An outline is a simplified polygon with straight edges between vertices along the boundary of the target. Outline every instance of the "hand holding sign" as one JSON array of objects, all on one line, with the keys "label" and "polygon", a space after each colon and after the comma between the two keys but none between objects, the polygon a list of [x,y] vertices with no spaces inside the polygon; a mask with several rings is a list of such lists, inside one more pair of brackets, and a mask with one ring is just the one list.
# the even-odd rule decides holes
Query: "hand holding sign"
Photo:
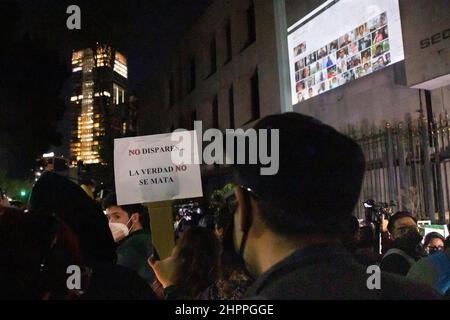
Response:
[{"label": "hand holding sign", "polygon": [[150,257],[148,260],[148,264],[153,270],[158,280],[164,288],[174,285],[174,281],[173,279],[175,268],[175,259],[173,255],[161,261],[153,261]]}]

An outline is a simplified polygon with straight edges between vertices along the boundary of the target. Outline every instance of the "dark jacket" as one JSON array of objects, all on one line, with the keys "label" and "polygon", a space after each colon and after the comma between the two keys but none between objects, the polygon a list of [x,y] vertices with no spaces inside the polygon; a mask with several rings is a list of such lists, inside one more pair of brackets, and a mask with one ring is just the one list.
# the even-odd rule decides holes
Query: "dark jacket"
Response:
[{"label": "dark jacket", "polygon": [[52,172],[45,172],[34,186],[30,198],[30,206],[35,215],[46,214],[55,215],[66,223],[77,236],[82,253],[84,264],[93,271],[85,295],[81,298],[90,300],[105,299],[153,299],[157,298],[146,281],[128,269],[114,264],[116,260],[116,248],[107,219],[100,206],[93,200],[76,184],[65,177]]},{"label": "dark jacket", "polygon": [[394,275],[381,272],[380,283],[380,289],[369,290],[367,286],[368,278],[374,273],[367,273],[367,268],[357,263],[343,247],[337,246],[314,246],[299,250],[274,266],[258,278],[245,294],[244,299],[270,299],[281,300],[312,299],[438,299],[439,295],[431,288],[410,282],[403,278]]},{"label": "dark jacket", "polygon": [[93,264],[93,273],[90,279],[86,292],[82,297],[83,300],[158,300],[158,298],[151,288],[149,284],[134,272],[124,267],[105,263],[98,264]]},{"label": "dark jacket", "polygon": [[381,271],[388,272],[404,276],[406,276],[408,272],[417,259],[415,259],[412,255],[408,253],[403,250],[396,248],[392,248],[387,251],[382,260],[380,265]]},{"label": "dark jacket", "polygon": [[36,214],[54,214],[65,222],[78,237],[80,246],[82,250],[84,259],[88,261],[100,261],[113,263],[116,259],[115,244],[110,230],[108,226],[108,221],[99,204],[89,198],[85,192],[76,184],[67,178],[52,172],[45,172],[35,184],[32,190],[29,201],[30,209]]},{"label": "dark jacket", "polygon": [[145,279],[151,284],[155,279],[154,274],[147,262],[147,259],[153,254],[151,236],[149,232],[142,229],[132,233],[119,243],[117,249],[117,264],[128,268],[136,272],[141,278]]}]

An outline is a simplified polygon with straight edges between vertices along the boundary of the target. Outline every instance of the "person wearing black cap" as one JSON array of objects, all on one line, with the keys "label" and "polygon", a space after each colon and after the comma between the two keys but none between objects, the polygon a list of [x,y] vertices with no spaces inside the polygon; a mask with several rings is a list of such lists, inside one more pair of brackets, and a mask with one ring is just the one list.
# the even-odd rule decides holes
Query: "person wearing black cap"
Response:
[{"label": "person wearing black cap", "polygon": [[382,259],[380,266],[381,270],[405,276],[415,262],[425,255],[421,245],[422,237],[418,231],[417,220],[408,211],[400,211],[390,217],[387,228],[393,240],[393,247],[386,252]]},{"label": "person wearing black cap", "polygon": [[[227,199],[230,213],[234,215],[234,221],[224,236],[224,250],[233,250],[256,280],[245,293],[245,299],[433,299],[439,296],[432,290],[392,275],[380,272],[380,288],[369,289],[367,268],[357,263],[340,242],[341,235],[346,229],[347,222],[358,199],[364,174],[365,162],[361,148],[351,139],[313,118],[296,113],[285,113],[265,117],[255,124],[254,129],[279,130],[279,171],[274,175],[260,175],[261,164],[234,164],[236,174],[234,195]],[[270,143],[278,143],[274,138]]]}]

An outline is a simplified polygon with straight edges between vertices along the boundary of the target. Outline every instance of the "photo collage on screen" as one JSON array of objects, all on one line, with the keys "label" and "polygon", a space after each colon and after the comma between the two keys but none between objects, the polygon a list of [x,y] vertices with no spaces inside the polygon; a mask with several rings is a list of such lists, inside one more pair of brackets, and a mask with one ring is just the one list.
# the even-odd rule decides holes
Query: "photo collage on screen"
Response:
[{"label": "photo collage on screen", "polygon": [[296,92],[299,102],[303,101],[329,90],[333,89],[348,82],[359,78],[383,68],[391,63],[389,37],[386,11],[366,22],[319,49],[311,53],[306,53],[306,44],[304,41],[294,48],[294,57],[302,56],[295,63],[295,72]]}]

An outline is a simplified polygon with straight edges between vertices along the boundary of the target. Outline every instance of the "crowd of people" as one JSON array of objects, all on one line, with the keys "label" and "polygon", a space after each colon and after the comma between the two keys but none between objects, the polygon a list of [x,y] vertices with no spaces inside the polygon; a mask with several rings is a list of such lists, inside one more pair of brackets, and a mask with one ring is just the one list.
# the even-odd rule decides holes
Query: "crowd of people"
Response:
[{"label": "crowd of people", "polygon": [[[352,215],[359,196],[365,169],[365,160],[360,147],[351,139],[313,118],[295,113],[267,116],[256,123],[255,129],[279,130],[279,172],[275,175],[260,175],[261,164],[240,164],[234,166],[234,188],[221,199],[223,206],[212,215],[205,215],[198,223],[180,226],[175,247],[169,257],[160,258],[152,242],[148,210],[142,205],[118,205],[114,192],[107,195],[102,203],[93,200],[88,183],[82,188],[57,170],[46,171],[34,185],[26,211],[10,207],[2,197],[0,207],[0,299],[141,299],[145,300],[196,299],[230,300],[249,299],[444,299],[450,295],[450,241],[438,233],[430,233],[422,240],[414,213],[401,210],[380,223],[380,235],[371,223],[360,226],[360,221]],[[68,286],[67,266],[79,266],[81,286]],[[379,288],[368,287],[368,266],[379,266]],[[377,250],[378,236],[382,238],[382,254]]]}]

